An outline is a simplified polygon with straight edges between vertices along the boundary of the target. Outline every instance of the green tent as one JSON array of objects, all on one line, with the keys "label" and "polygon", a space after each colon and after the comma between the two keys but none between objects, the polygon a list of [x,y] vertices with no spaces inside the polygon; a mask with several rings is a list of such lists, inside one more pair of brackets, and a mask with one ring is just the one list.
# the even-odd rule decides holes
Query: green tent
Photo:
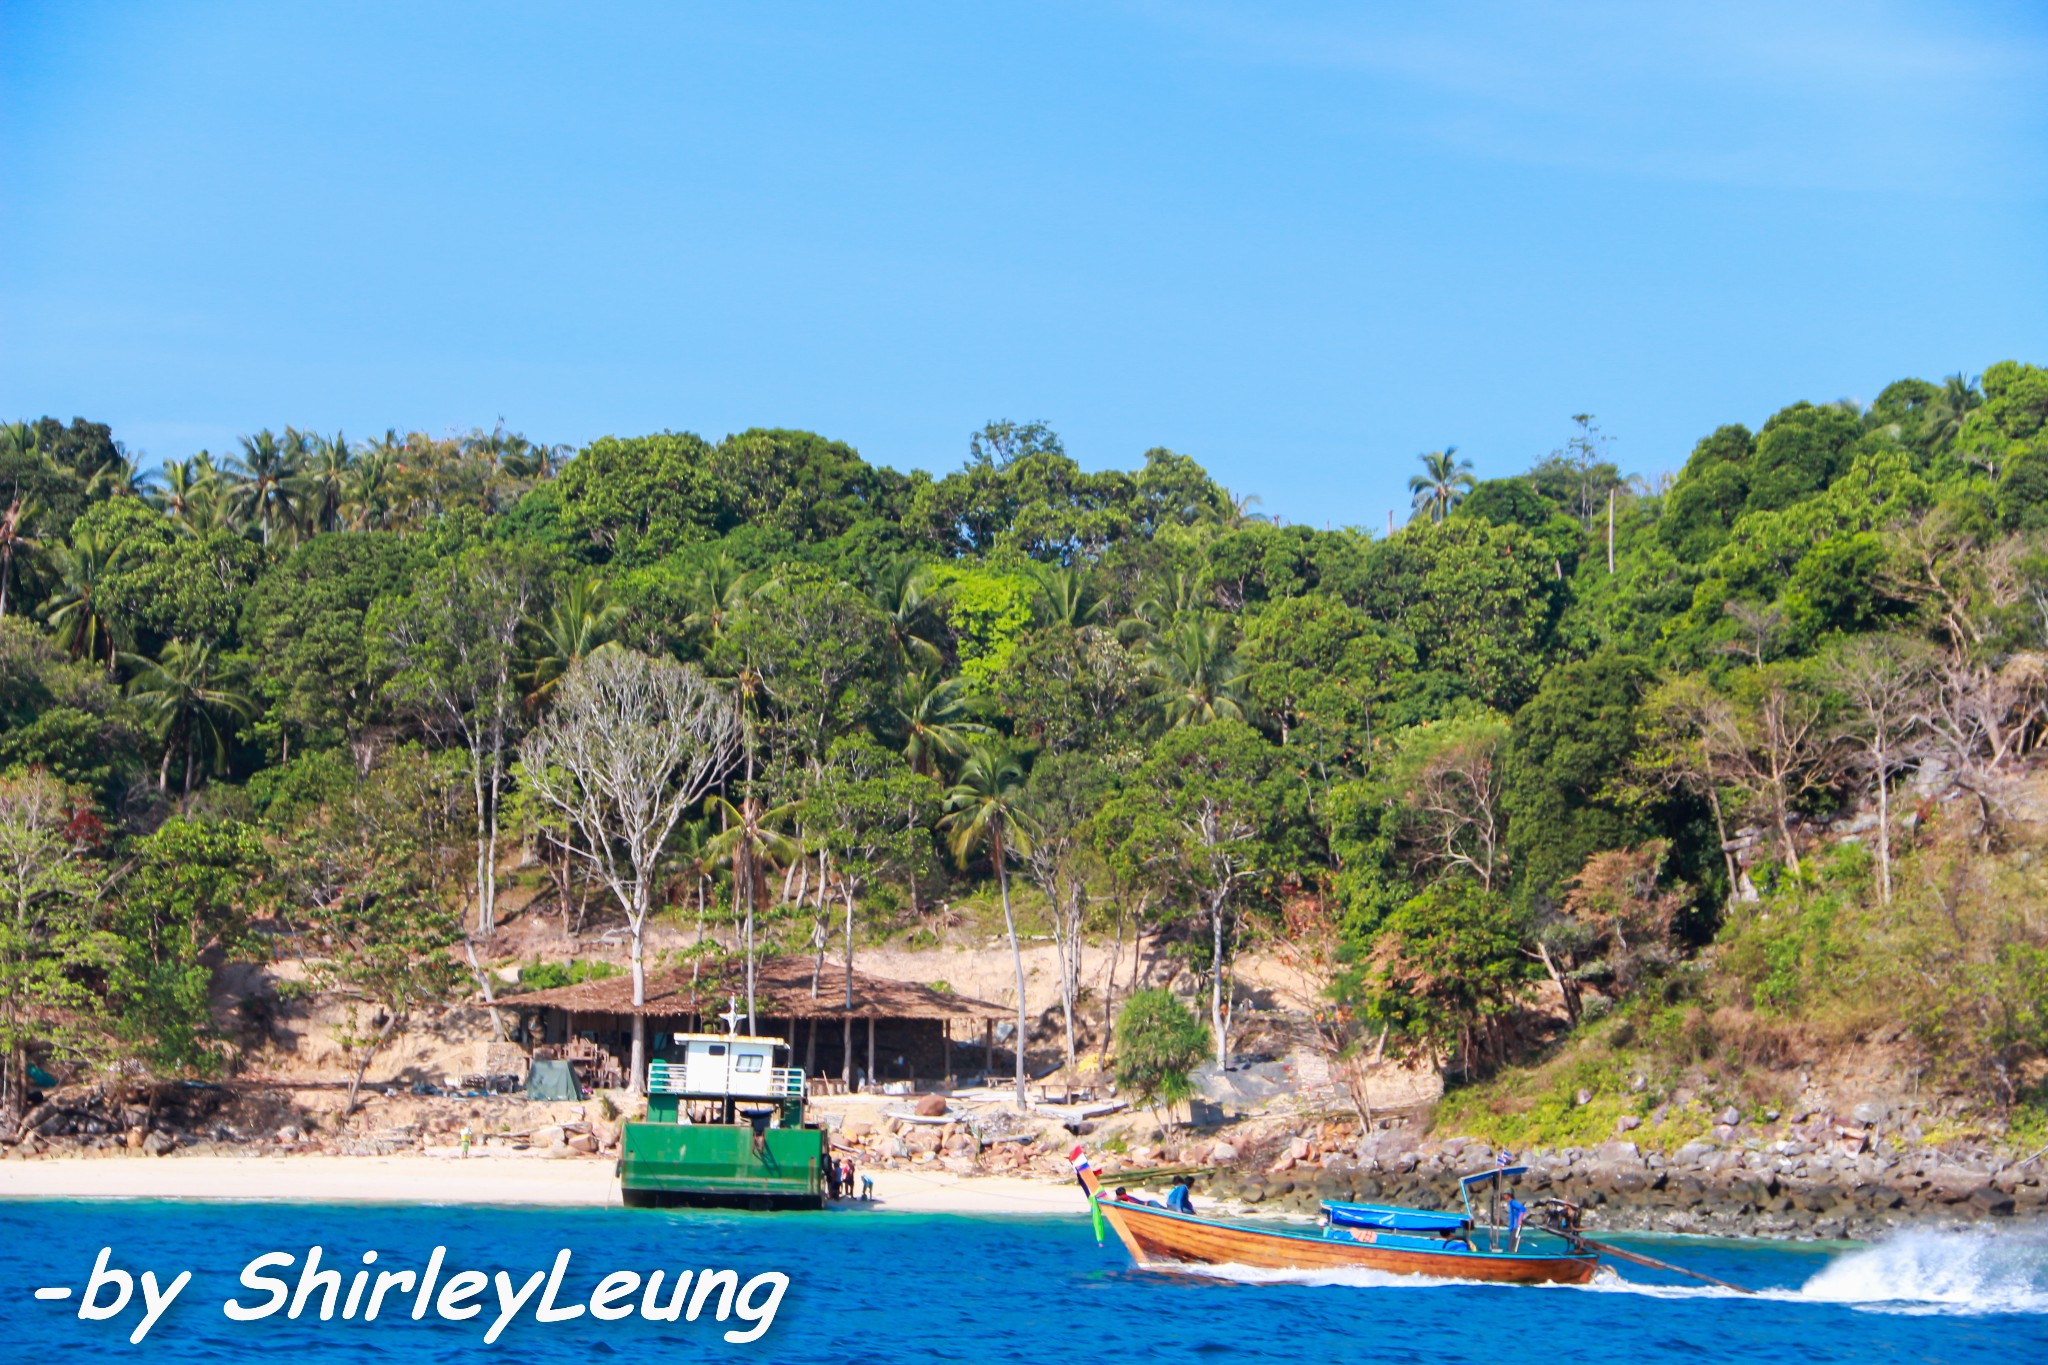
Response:
[{"label": "green tent", "polygon": [[529,1099],[546,1101],[575,1100],[582,1099],[570,1062],[562,1060],[551,1061],[542,1060],[531,1063],[526,1092]]}]

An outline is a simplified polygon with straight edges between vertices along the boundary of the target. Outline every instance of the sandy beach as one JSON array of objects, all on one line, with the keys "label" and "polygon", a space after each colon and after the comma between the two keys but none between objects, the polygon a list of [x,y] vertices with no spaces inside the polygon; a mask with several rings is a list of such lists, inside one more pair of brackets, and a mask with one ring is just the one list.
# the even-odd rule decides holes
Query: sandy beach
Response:
[{"label": "sandy beach", "polygon": [[[613,1160],[500,1155],[462,1157],[452,1153],[386,1157],[295,1156],[283,1157],[60,1158],[0,1163],[0,1198],[130,1198],[328,1202],[616,1206],[619,1200]],[[1004,1177],[963,1177],[948,1171],[872,1170],[877,1211],[978,1214],[1001,1213],[1078,1214],[1085,1206],[1071,1184]]]}]

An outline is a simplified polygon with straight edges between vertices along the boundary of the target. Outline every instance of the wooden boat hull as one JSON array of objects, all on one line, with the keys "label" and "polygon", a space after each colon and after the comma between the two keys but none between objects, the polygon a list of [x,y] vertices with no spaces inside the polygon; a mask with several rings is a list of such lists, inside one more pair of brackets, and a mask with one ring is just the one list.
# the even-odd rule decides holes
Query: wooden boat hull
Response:
[{"label": "wooden boat hull", "polygon": [[1100,1204],[1105,1219],[1140,1267],[1182,1264],[1230,1265],[1283,1270],[1367,1269],[1386,1273],[1517,1284],[1584,1284],[1592,1278],[1599,1262],[1593,1253],[1519,1254],[1433,1250],[1387,1244],[1418,1239],[1382,1237],[1366,1231],[1341,1238],[1228,1224],[1105,1199]]}]

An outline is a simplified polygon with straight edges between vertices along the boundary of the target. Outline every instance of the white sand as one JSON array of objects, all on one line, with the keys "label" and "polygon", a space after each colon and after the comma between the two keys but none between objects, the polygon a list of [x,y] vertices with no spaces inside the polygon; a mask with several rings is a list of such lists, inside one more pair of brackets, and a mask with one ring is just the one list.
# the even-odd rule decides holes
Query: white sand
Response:
[{"label": "white sand", "polygon": [[[450,1154],[386,1157],[295,1156],[50,1158],[0,1162],[0,1198],[125,1198],[606,1206],[620,1203],[613,1159],[500,1155],[462,1157]],[[1082,1214],[1086,1206],[1072,1183],[1001,1177],[963,1177],[947,1171],[873,1169],[877,1211],[978,1214],[997,1213]]]}]

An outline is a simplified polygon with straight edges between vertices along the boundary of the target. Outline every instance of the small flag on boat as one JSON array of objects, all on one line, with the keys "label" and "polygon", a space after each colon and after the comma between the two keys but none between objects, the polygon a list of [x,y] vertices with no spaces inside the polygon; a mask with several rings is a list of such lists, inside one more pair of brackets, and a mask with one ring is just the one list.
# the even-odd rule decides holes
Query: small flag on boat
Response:
[{"label": "small flag on boat", "polygon": [[1504,1169],[1512,1163],[1513,1157],[1512,1153],[1503,1148],[1497,1155],[1497,1168]]},{"label": "small flag on boat", "polygon": [[1082,1147],[1076,1146],[1070,1154],[1070,1161],[1076,1173],[1077,1180],[1088,1195],[1094,1234],[1099,1247],[1104,1244],[1104,1220],[1100,1206],[1099,1193],[1090,1187],[1085,1175],[1091,1168]]}]

